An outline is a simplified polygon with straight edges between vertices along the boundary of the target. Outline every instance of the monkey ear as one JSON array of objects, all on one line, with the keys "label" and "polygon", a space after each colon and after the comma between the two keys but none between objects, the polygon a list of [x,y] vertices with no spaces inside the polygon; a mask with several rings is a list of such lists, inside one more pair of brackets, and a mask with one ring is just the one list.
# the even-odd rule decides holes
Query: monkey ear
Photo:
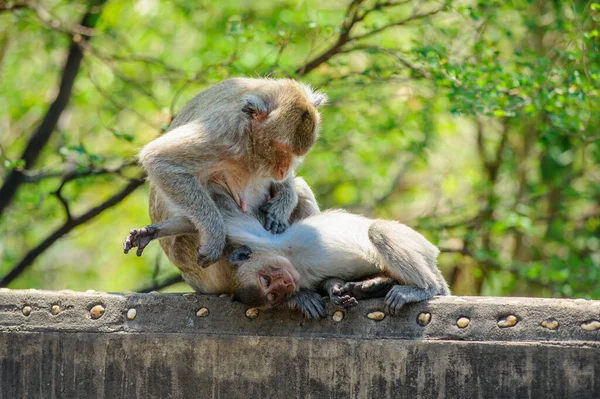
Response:
[{"label": "monkey ear", "polygon": [[228,256],[227,255],[227,259],[232,265],[239,266],[249,259],[251,258],[252,252],[248,246],[244,245],[237,248]]},{"label": "monkey ear", "polygon": [[268,115],[268,109],[266,104],[264,100],[256,95],[252,94],[247,94],[243,97],[243,101],[242,111],[250,116],[254,119],[261,121],[265,119]]},{"label": "monkey ear", "polygon": [[317,107],[326,104],[328,100],[328,97],[323,93],[313,90],[310,86],[305,84],[301,84],[302,87],[309,101],[313,106]]}]

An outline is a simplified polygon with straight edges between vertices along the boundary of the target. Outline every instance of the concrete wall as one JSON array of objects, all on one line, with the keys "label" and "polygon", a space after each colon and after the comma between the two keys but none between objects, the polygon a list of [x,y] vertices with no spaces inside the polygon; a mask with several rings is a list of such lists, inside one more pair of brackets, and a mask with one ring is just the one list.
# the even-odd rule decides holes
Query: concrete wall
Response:
[{"label": "concrete wall", "polygon": [[343,312],[341,321],[333,321],[333,313],[340,310],[330,306],[328,320],[306,321],[299,314],[287,312],[261,313],[253,319],[247,317],[243,306],[220,297],[165,294],[121,294],[0,290],[0,398],[238,398],[379,398],[600,398],[600,301],[519,298],[447,297],[408,306],[401,316],[376,321],[368,318],[367,314],[382,310],[381,300],[364,301],[356,308]]}]

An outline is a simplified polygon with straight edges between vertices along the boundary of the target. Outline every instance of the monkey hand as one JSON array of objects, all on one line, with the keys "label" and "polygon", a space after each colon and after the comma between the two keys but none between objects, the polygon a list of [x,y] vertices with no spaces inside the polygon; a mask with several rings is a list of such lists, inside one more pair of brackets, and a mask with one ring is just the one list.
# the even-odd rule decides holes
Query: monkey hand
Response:
[{"label": "monkey hand", "polygon": [[305,317],[309,319],[316,319],[325,317],[327,313],[326,314],[325,304],[322,298],[317,292],[304,290],[299,290],[296,294],[294,298],[292,299],[295,303],[295,307],[302,312]]},{"label": "monkey hand", "polygon": [[355,297],[348,294],[347,284],[341,287],[335,287],[331,290],[330,297],[330,301],[339,306],[346,308],[350,308],[358,305],[358,301]]},{"label": "monkey hand", "polygon": [[260,210],[265,213],[265,219],[264,226],[266,230],[274,234],[280,234],[286,231],[289,227],[289,222],[291,211],[287,210],[284,201],[278,201],[277,197],[260,206]]},{"label": "monkey hand", "polygon": [[196,249],[197,264],[204,268],[205,268],[217,262],[221,258],[223,253],[224,245],[215,245],[209,243],[200,246]]},{"label": "monkey hand", "polygon": [[126,238],[123,244],[124,253],[126,254],[133,248],[138,247],[136,252],[137,256],[141,256],[146,246],[156,237],[157,229],[152,226],[145,226],[147,227],[136,229],[132,229],[129,234]]}]

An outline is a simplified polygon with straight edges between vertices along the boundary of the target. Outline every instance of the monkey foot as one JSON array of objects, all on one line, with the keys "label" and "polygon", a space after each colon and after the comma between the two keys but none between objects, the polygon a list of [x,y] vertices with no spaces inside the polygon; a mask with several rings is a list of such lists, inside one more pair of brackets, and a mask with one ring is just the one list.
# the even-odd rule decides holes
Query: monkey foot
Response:
[{"label": "monkey foot", "polygon": [[126,254],[133,248],[137,247],[136,255],[141,256],[146,246],[155,238],[157,231],[156,227],[147,226],[139,229],[132,229],[129,234],[126,238],[123,245],[124,253]]},{"label": "monkey foot", "polygon": [[355,306],[359,304],[356,298],[352,296],[348,295],[334,293],[331,297],[330,295],[330,301],[339,306],[341,306],[345,308],[350,308]]},{"label": "monkey foot", "polygon": [[393,316],[397,314],[405,304],[409,303],[418,302],[429,299],[433,296],[435,288],[425,289],[413,286],[394,285],[387,294],[384,301],[386,312]]}]

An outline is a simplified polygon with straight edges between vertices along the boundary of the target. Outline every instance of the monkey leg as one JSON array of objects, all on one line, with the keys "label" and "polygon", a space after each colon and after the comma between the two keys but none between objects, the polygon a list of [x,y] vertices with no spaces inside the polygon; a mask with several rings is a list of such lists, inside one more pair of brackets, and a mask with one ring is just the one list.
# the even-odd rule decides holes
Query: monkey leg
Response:
[{"label": "monkey leg", "polygon": [[196,228],[190,220],[184,217],[173,217],[164,221],[146,226],[138,229],[132,229],[126,238],[123,245],[124,253],[126,254],[133,248],[137,247],[136,256],[141,256],[146,246],[153,240],[158,238],[177,235],[192,234],[197,233]]},{"label": "monkey leg", "polygon": [[346,282],[341,288],[342,292],[346,293],[358,300],[372,298],[378,298],[383,297],[398,283],[393,279],[386,276],[377,276],[362,281],[350,282]]},{"label": "monkey leg", "polygon": [[386,221],[375,221],[368,230],[369,238],[377,250],[385,267],[386,274],[404,285],[395,285],[387,294],[385,300],[386,306],[390,314],[395,315],[404,304],[426,300],[435,295],[447,295],[449,291],[447,284],[436,265],[436,261],[439,250],[423,236],[407,226],[396,222]]}]

